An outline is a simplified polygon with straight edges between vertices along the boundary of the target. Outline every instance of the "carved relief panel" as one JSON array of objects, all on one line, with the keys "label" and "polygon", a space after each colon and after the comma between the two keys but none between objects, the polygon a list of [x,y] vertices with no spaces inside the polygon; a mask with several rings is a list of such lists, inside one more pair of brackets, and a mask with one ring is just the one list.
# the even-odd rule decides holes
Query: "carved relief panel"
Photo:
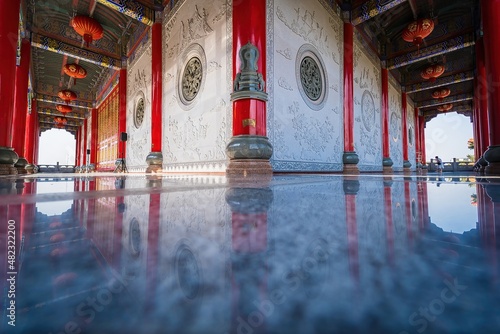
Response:
[{"label": "carved relief panel", "polygon": [[[231,25],[226,24],[230,14],[229,7],[225,0],[209,2],[199,0],[183,2],[165,17],[163,29],[164,43],[163,72],[163,136],[164,158],[167,170],[195,170],[215,168],[217,172],[225,169],[226,158],[225,147],[232,133],[231,123],[232,111],[229,95],[232,89],[231,66],[231,44],[230,31]],[[219,36],[227,36],[221,40]]]},{"label": "carved relief panel", "polygon": [[151,65],[151,43],[145,49],[144,53],[134,64],[128,71],[127,76],[127,128],[128,138],[126,147],[127,149],[127,166],[130,171],[140,171],[145,170],[146,166],[145,160],[151,148]]},{"label": "carved relief panel", "polygon": [[416,170],[416,147],[415,142],[416,144],[415,130],[416,126],[415,121],[414,107],[409,100],[407,107],[408,113],[407,111],[408,131],[408,154],[409,160],[412,165],[410,170]]},{"label": "carved relief panel", "polygon": [[354,128],[354,146],[360,160],[358,166],[361,171],[377,171],[382,170],[382,150],[381,127],[381,82],[380,65],[375,62],[367,55],[362,51],[362,47],[355,38],[354,67],[354,117],[355,121]]},{"label": "carved relief panel", "polygon": [[395,171],[402,170],[403,164],[403,157],[402,126],[402,107],[401,100],[402,102],[401,93],[393,86],[389,84],[389,134],[390,156],[393,162],[393,168]]},{"label": "carved relief panel", "polygon": [[341,159],[343,146],[342,107],[342,31],[342,21],[338,15],[329,5],[322,1],[275,0],[268,2],[268,27],[273,27],[274,33],[268,35],[268,92],[270,96],[268,104],[268,135],[274,148],[271,164],[275,170],[304,170],[317,171],[342,169]]}]

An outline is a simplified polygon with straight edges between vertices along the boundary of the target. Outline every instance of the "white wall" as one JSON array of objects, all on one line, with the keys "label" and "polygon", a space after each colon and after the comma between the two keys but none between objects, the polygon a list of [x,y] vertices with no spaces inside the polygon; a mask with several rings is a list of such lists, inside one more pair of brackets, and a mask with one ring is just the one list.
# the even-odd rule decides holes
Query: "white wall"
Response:
[{"label": "white wall", "polygon": [[402,95],[399,89],[398,89],[391,84],[389,84],[389,134],[390,156],[393,162],[393,171],[403,171],[403,162],[402,119]]},{"label": "white wall", "polygon": [[[126,131],[128,135],[126,146],[127,168],[131,171],[145,171],[147,165],[146,158],[151,149],[151,108],[152,68],[151,64],[152,58],[151,39],[149,38],[148,42],[143,46],[142,53],[138,58],[135,58],[133,63],[129,65],[127,73],[127,120]],[[143,98],[145,103],[144,119],[141,125],[137,127],[134,121],[134,112],[140,98]]]},{"label": "white wall", "polygon": [[372,59],[366,52],[365,49],[358,40],[357,35],[355,35],[354,42],[354,142],[355,150],[359,157],[358,167],[360,171],[382,171],[382,146],[381,123],[381,77],[380,64],[376,59]]},{"label": "white wall", "polygon": [[[333,171],[342,170],[343,137],[342,89],[343,85],[343,24],[338,14],[322,1],[276,0],[268,2],[268,31],[272,28],[273,32],[268,33],[267,90],[270,94],[267,113],[267,124],[268,136],[274,148],[274,152],[271,161],[274,170]],[[301,85],[298,64],[300,65],[301,55],[304,50],[313,52],[323,64],[326,79],[324,103],[317,105],[311,104],[300,92]]]},{"label": "white wall", "polygon": [[[171,13],[164,18],[163,33],[163,145],[164,171],[196,171],[219,172],[225,171],[227,163],[225,148],[232,134],[232,104],[229,100],[232,86],[231,68],[232,64],[231,30],[230,6],[226,6],[226,0],[207,1],[180,1]],[[202,83],[197,95],[190,104],[183,103],[178,89],[181,85],[182,74],[186,64],[195,55],[202,61],[203,75]]]}]

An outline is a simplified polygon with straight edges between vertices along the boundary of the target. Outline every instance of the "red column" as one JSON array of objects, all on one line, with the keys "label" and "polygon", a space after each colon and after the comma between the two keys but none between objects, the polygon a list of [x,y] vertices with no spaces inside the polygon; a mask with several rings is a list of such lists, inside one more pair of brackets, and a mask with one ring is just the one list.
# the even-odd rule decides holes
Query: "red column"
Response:
[{"label": "red column", "polygon": [[422,160],[422,161],[425,166],[426,161],[426,157],[425,138],[425,121],[424,117],[420,116],[416,125],[417,126],[419,126],[419,132],[420,136],[419,141],[420,139],[420,145]]},{"label": "red column", "polygon": [[24,145],[26,130],[26,122],[28,102],[28,86],[31,52],[31,45],[29,39],[23,39],[21,46],[21,58],[20,65],[16,67],[15,91],[14,94],[14,110],[12,128],[12,140],[10,146],[14,148],[19,157],[25,157]]},{"label": "red column", "polygon": [[87,127],[88,127],[87,123],[88,123],[87,119],[84,120],[83,131],[84,131],[83,136],[83,142],[84,140],[83,147],[83,165],[85,165],[88,163],[87,158],[87,135],[88,131]]},{"label": "red column", "polygon": [[[119,77],[119,136],[122,132],[126,132],[126,120],[127,86],[127,70],[123,68],[120,70]],[[118,146],[118,158],[122,159],[126,158],[126,142],[121,140],[120,139]]]},{"label": "red column", "polygon": [[162,36],[162,26],[161,22],[155,22],[152,27],[152,116],[151,129],[152,131],[151,152],[162,152],[162,43],[163,45]]},{"label": "red column", "polygon": [[[233,62],[233,82],[242,65],[239,55],[240,48],[250,42],[258,49],[260,54],[257,60],[257,66],[258,70],[262,75],[265,82],[266,80],[266,0],[253,0],[251,1],[233,1],[233,50],[232,54]],[[249,98],[233,101],[233,136],[244,135],[249,135],[266,136],[266,102],[259,99]],[[254,120],[250,123],[248,120]]]},{"label": "red column", "polygon": [[483,30],[483,38],[485,66],[487,75],[488,107],[489,141],[489,148],[484,154],[484,159],[489,163],[485,169],[485,173],[489,174],[500,175],[500,116],[499,112],[500,106],[500,63],[497,56],[500,52],[500,35],[498,32],[500,29],[500,21],[497,14],[500,13],[500,0],[481,0],[481,11]]},{"label": "red column", "polygon": [[34,145],[33,160],[33,164],[37,165],[38,163],[39,157],[39,150],[40,130],[40,125],[38,119],[38,112],[34,113],[35,119],[35,124],[34,139],[33,141]]},{"label": "red column", "polygon": [[354,64],[353,57],[354,53],[353,38],[354,35],[353,30],[353,25],[350,23],[344,23],[344,98],[343,96],[344,104],[344,152],[354,152],[354,105],[353,98],[354,94],[353,85],[353,74]]},{"label": "red column", "polygon": [[80,156],[80,150],[81,134],[81,130],[80,126],[77,130],[76,136],[75,155],[75,166],[79,166]]},{"label": "red column", "polygon": [[35,133],[36,124],[35,123],[37,119],[36,115],[37,113],[37,103],[36,98],[33,98],[31,105],[31,113],[29,110],[26,119],[26,127],[24,145],[24,156],[28,162],[34,163],[34,151],[36,134]]},{"label": "red column", "polygon": [[413,232],[412,219],[413,219],[411,207],[412,201],[410,190],[410,183],[407,181],[405,181],[404,186],[405,209],[406,226],[408,242],[409,249],[413,247]]},{"label": "red column", "polygon": [[357,287],[359,281],[359,262],[358,239],[357,226],[356,203],[356,194],[347,194],[346,192],[345,197],[346,218],[347,228],[347,238],[348,248],[349,268],[351,276]]},{"label": "red column", "polygon": [[489,146],[488,102],[488,84],[485,64],[484,43],[483,38],[478,38],[475,45],[477,75],[476,79],[477,83],[477,88],[475,92],[475,97],[477,101],[478,118],[479,126],[479,154],[482,155]]},{"label": "red column", "polygon": [[343,155],[344,173],[359,173],[359,169],[357,167],[357,163],[359,162],[359,158],[354,149],[354,88],[353,84],[354,56],[354,26],[348,22],[344,22],[344,54],[343,58],[344,64],[344,91],[343,100],[344,106],[343,110],[344,122],[344,151]]},{"label": "red column", "polygon": [[[403,159],[404,163],[409,162],[408,145],[408,122],[407,93],[403,91],[402,96],[402,139],[403,155]],[[415,128],[417,128],[416,125]],[[416,139],[415,142],[417,141]]]},{"label": "red column", "polygon": [[91,139],[90,148],[91,152],[90,157],[90,164],[93,164],[97,170],[97,160],[98,138],[98,110],[95,108],[92,109],[91,120]]},{"label": "red column", "polygon": [[382,81],[381,104],[382,130],[383,166],[384,170],[389,172],[392,171],[392,167],[393,163],[390,157],[389,127],[389,94],[388,71],[386,68],[382,68],[381,71]]},{"label": "red column", "polygon": [[0,23],[0,71],[1,75],[0,80],[0,104],[2,107],[0,114],[0,147],[10,147],[11,143],[12,127],[14,107],[14,92],[15,88],[13,84],[15,81],[17,44],[18,39],[20,0],[0,0],[0,13],[3,13]]},{"label": "red column", "polygon": [[[414,117],[415,121],[414,128],[415,129],[414,138],[416,152],[417,168],[419,163],[423,165],[424,161],[422,160],[420,136],[421,128],[420,130],[419,120],[420,116],[419,115],[419,110],[416,106],[414,109]],[[404,153],[404,148],[403,151]]]}]

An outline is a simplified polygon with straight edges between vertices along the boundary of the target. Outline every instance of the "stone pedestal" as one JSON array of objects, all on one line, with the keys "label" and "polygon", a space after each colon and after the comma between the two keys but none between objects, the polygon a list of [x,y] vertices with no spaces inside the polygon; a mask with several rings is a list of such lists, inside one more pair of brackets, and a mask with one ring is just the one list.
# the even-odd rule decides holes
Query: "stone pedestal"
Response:
[{"label": "stone pedestal", "polygon": [[146,161],[148,165],[147,170],[146,168],[146,173],[155,173],[160,172],[162,171],[163,157],[162,152],[150,152],[146,158]]},{"label": "stone pedestal", "polygon": [[0,147],[0,175],[14,175],[18,174],[17,170],[14,166],[17,162],[19,158],[19,157],[15,151],[14,153],[14,149],[10,147]]},{"label": "stone pedestal", "polygon": [[267,137],[251,135],[239,135],[232,138],[226,149],[227,156],[230,158],[230,162],[226,172],[228,175],[237,176],[268,175],[273,173],[272,167],[269,160],[272,155],[273,149]]},{"label": "stone pedestal", "polygon": [[488,148],[484,153],[483,158],[487,161],[488,165],[485,167],[484,171],[486,175],[500,175],[500,145],[493,145],[488,147]]},{"label": "stone pedestal", "polygon": [[352,151],[353,152],[344,152],[343,155],[343,173],[346,174],[359,174],[359,168],[357,167],[358,161],[359,163],[359,158],[356,152]]}]

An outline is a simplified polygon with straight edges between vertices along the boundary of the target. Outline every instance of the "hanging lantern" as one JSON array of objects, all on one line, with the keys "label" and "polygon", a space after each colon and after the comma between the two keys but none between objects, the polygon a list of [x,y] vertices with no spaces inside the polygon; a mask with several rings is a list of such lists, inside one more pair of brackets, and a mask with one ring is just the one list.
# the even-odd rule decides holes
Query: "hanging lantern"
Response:
[{"label": "hanging lantern", "polygon": [[71,25],[78,34],[82,36],[85,42],[87,47],[95,40],[101,39],[103,36],[103,29],[101,25],[94,19],[90,17],[81,15],[77,15],[71,20]]},{"label": "hanging lantern", "polygon": [[54,118],[54,121],[57,123],[55,124],[62,125],[66,125],[67,123],[67,119],[64,117],[58,116]]},{"label": "hanging lantern", "polygon": [[421,72],[421,77],[432,82],[436,81],[436,79],[444,73],[445,69],[444,65],[439,64],[435,64],[428,67]]},{"label": "hanging lantern", "polygon": [[445,88],[436,90],[432,93],[432,97],[436,99],[442,99],[450,95],[451,91],[449,90],[451,89]]},{"label": "hanging lantern", "polygon": [[420,19],[409,24],[402,34],[402,38],[406,41],[414,44],[419,47],[422,43],[424,38],[428,37],[434,29],[434,24],[433,20],[429,19]]},{"label": "hanging lantern", "polygon": [[56,108],[59,112],[64,113],[62,114],[68,113],[72,111],[72,107],[71,106],[63,105],[57,105]]},{"label": "hanging lantern", "polygon": [[442,112],[446,112],[452,109],[453,108],[453,104],[445,104],[438,106],[437,109]]},{"label": "hanging lantern", "polygon": [[64,65],[63,69],[64,73],[73,78],[74,78],[74,86],[76,83],[76,79],[82,79],[86,77],[87,75],[87,71],[81,66],[75,63],[71,63],[73,64],[68,64]]},{"label": "hanging lantern", "polygon": [[58,94],[59,98],[60,98],[68,104],[70,102],[77,99],[77,97],[76,93],[70,90],[60,90]]}]

